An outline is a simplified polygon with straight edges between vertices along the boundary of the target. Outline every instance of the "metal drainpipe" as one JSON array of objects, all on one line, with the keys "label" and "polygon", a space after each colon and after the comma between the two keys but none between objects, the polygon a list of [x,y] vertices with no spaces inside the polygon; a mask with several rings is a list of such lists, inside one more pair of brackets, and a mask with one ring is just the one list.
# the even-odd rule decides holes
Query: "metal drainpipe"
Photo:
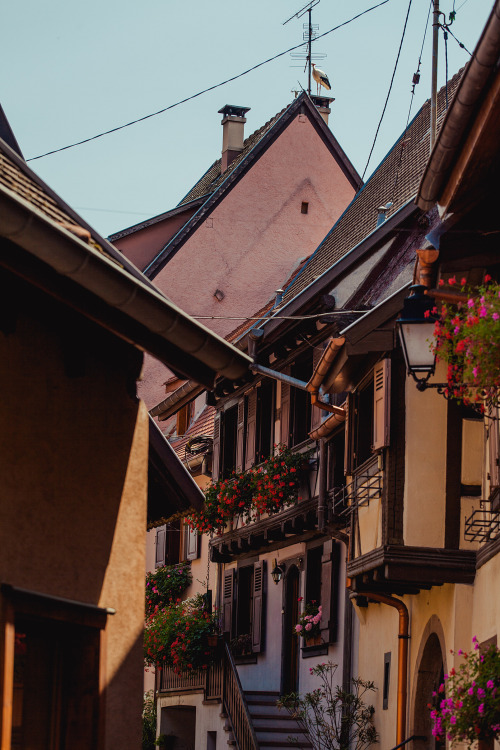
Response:
[{"label": "metal drainpipe", "polygon": [[319,439],[319,465],[318,470],[319,474],[318,495],[318,530],[323,533],[325,526],[326,496],[327,474],[327,448],[325,439]]},{"label": "metal drainpipe", "polygon": [[367,598],[393,607],[397,609],[399,613],[399,624],[398,637],[399,641],[398,652],[398,673],[397,696],[397,721],[396,746],[404,742],[406,731],[407,691],[408,659],[409,619],[408,610],[404,602],[391,596],[377,593],[359,591],[351,594],[352,599],[358,596],[363,596]]}]

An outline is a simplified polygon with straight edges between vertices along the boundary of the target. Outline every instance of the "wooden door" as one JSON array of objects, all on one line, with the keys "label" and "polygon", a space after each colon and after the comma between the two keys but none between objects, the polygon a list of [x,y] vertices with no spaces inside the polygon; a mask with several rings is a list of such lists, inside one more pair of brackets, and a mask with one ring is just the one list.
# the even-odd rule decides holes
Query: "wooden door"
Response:
[{"label": "wooden door", "polygon": [[299,636],[295,633],[294,628],[298,621],[299,611],[298,599],[299,595],[299,572],[296,566],[292,565],[286,573],[285,581],[284,602],[284,629],[282,641],[282,694],[285,695],[297,691],[298,687]]}]

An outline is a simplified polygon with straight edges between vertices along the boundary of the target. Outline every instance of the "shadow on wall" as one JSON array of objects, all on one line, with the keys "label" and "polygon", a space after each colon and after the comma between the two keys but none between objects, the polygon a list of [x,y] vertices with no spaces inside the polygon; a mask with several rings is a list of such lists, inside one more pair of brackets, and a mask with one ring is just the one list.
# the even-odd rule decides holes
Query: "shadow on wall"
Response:
[{"label": "shadow on wall", "polygon": [[196,720],[196,708],[191,706],[174,706],[161,708],[160,725],[160,734],[165,735],[165,750],[195,750]]}]

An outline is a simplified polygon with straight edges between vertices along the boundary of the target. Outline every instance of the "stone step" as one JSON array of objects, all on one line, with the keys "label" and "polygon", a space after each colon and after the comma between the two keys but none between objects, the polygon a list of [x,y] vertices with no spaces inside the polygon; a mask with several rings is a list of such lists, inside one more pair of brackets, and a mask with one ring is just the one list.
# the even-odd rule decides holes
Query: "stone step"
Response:
[{"label": "stone step", "polygon": [[261,730],[265,730],[272,727],[286,731],[289,733],[297,732],[301,731],[292,717],[285,717],[265,716],[267,715],[252,716],[252,722],[256,731]]}]

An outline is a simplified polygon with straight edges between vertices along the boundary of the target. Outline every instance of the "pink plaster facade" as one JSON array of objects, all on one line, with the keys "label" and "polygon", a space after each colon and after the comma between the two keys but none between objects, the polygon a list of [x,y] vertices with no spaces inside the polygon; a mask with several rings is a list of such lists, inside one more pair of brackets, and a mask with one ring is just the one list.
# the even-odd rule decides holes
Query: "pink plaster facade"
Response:
[{"label": "pink plaster facade", "polygon": [[[297,267],[299,261],[312,253],[354,196],[356,190],[306,114],[297,114],[288,125],[212,211],[205,221],[196,228],[154,279],[154,283],[175,303],[192,315],[246,317],[263,307]],[[170,375],[168,369],[146,356],[143,381],[139,389],[149,409],[165,397],[163,385]],[[237,327],[239,321],[232,319],[203,320],[203,324],[224,337]],[[114,242],[127,255],[132,245],[150,247],[147,229],[127,238],[128,244],[119,239]],[[172,235],[171,226],[165,226],[165,245]],[[225,296],[221,302],[214,297],[215,290],[221,290]],[[302,213],[302,203],[308,203],[308,213]],[[155,226],[155,242],[162,225]]]}]

